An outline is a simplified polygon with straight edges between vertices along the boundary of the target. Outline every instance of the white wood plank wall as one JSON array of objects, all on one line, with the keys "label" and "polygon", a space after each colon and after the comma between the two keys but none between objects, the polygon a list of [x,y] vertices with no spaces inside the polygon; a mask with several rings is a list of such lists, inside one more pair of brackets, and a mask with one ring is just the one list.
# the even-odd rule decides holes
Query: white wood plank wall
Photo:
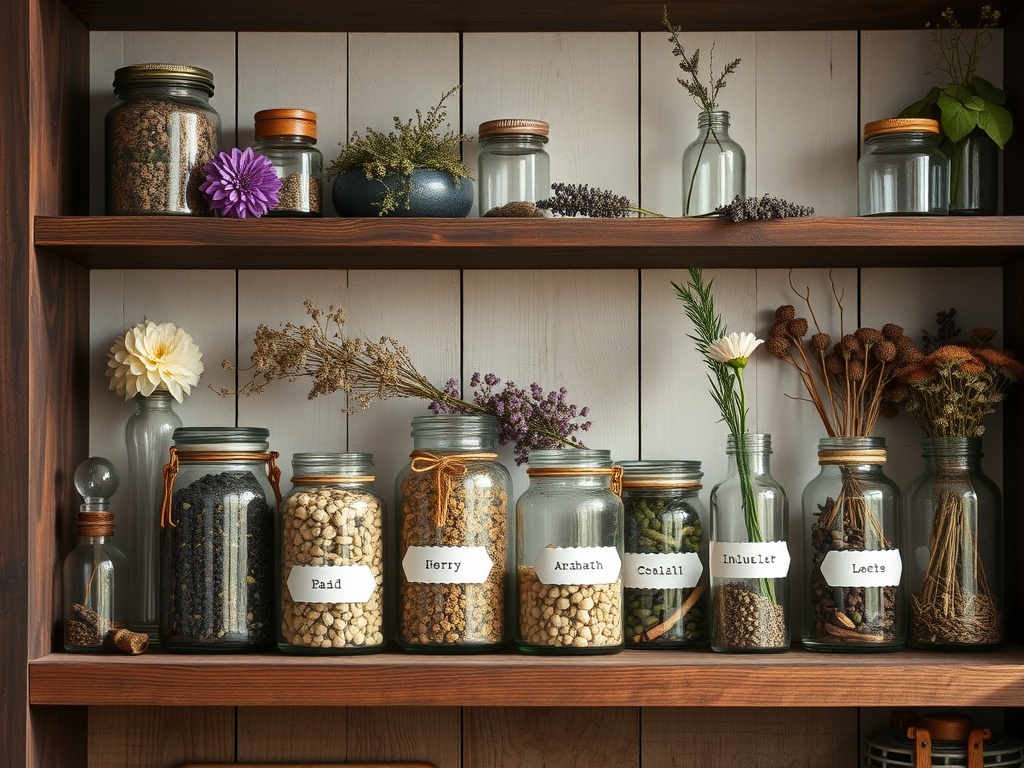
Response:
[{"label": "white wood plank wall", "polygon": [[[235,402],[206,388],[235,387],[237,382],[219,367],[222,358],[247,362],[256,324],[304,321],[303,299],[346,306],[351,334],[395,336],[408,347],[419,368],[437,383],[487,370],[518,383],[568,387],[572,401],[591,407],[594,425],[587,444],[611,449],[615,458],[697,458],[704,462],[706,493],[724,473],[725,430],[707,392],[703,366],[686,336],[691,329],[669,283],[686,281],[686,270],[427,271],[294,271],[176,271],[170,260],[164,270],[98,270],[91,273],[90,451],[124,466],[123,424],[133,409],[106,390],[105,353],[115,335],[144,318],[175,323],[191,332],[204,352],[203,384],[178,410],[186,424],[267,425],[287,479],[292,452],[303,450],[363,450],[376,454],[379,491],[390,500],[394,476],[410,451],[409,419],[424,410],[418,402],[389,402],[346,417],[340,396],[307,401],[304,383],[277,383],[264,395]],[[254,111],[272,107],[306,107],[319,113],[320,146],[329,163],[351,130],[390,129],[392,117],[429,109],[461,76],[464,88],[447,115],[453,127],[475,135],[479,122],[497,117],[537,117],[551,122],[552,179],[606,187],[671,216],[681,213],[681,153],[696,134],[696,108],[675,80],[680,72],[664,33],[484,34],[295,34],[98,32],[91,35],[91,195],[93,212],[103,212],[103,114],[114,101],[110,86],[115,67],[147,61],[189,62],[213,70],[225,145],[250,143]],[[732,114],[732,133],[748,154],[748,194],[769,193],[814,206],[821,215],[856,215],[856,162],[863,122],[892,115],[940,81],[926,31],[684,34],[684,44],[707,55],[714,42],[716,66],[739,56],[743,61],[719,99]],[[963,328],[1001,325],[1001,277],[997,269],[842,269],[832,275],[845,292],[847,324],[898,322],[913,336],[933,327],[934,312],[955,305]],[[794,371],[761,351],[750,367],[752,429],[773,434],[773,471],[789,491],[793,553],[801,551],[804,528],[798,503],[803,487],[817,471],[815,449],[822,430],[810,405],[785,397],[802,394]],[[789,286],[789,270],[707,270],[729,329],[767,332],[776,305],[800,302]],[[920,469],[918,428],[905,417],[881,425],[891,447],[887,472],[905,488]],[[810,286],[818,317],[835,318],[827,270],[801,269],[792,274],[796,287]],[[985,442],[987,471],[1000,480],[1001,429],[994,419]],[[999,84],[1002,38],[997,31],[981,72]],[[525,475],[505,452],[518,495],[525,487]],[[478,148],[470,143],[464,156],[475,167]],[[125,493],[114,498],[115,510],[124,515]]]}]

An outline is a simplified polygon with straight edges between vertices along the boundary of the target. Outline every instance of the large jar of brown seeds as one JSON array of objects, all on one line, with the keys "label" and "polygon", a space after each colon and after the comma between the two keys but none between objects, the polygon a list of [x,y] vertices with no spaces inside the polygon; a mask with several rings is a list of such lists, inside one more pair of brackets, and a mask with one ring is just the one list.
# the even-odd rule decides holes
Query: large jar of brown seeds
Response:
[{"label": "large jar of brown seeds", "polygon": [[396,484],[399,512],[398,642],[405,650],[461,652],[494,649],[510,640],[506,601],[508,574],[508,509],[512,478],[496,456],[498,421],[491,415],[439,415],[413,418],[412,426],[414,446],[409,465],[400,472]]},{"label": "large jar of brown seeds", "polygon": [[209,71],[197,67],[171,64],[141,64],[116,69],[113,86],[118,102],[106,114],[106,207],[108,215],[136,215],[155,214],[206,215],[209,211],[207,202],[199,188],[204,179],[204,166],[218,153],[221,120],[209,101],[214,91],[213,76]]}]

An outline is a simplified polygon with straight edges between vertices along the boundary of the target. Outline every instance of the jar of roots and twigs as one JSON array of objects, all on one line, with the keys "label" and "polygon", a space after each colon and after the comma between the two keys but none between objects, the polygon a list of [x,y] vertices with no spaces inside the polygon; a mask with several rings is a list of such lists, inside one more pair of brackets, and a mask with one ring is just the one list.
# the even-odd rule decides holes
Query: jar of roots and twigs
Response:
[{"label": "jar of roots and twigs", "polygon": [[803,646],[811,650],[865,652],[898,650],[905,642],[901,581],[900,528],[901,495],[896,485],[881,470],[886,458],[884,437],[857,436],[821,438],[818,446],[819,475],[808,484],[803,495],[803,514],[809,529],[805,585]]},{"label": "jar of roots and twigs", "polygon": [[909,644],[921,648],[974,648],[997,645],[1003,638],[1003,600],[1001,542],[1002,523],[1001,493],[998,487],[981,469],[981,438],[955,437],[928,437],[924,442],[925,471],[910,487],[907,500],[909,519],[907,530],[909,550],[912,554],[907,566],[907,587],[910,603]]}]

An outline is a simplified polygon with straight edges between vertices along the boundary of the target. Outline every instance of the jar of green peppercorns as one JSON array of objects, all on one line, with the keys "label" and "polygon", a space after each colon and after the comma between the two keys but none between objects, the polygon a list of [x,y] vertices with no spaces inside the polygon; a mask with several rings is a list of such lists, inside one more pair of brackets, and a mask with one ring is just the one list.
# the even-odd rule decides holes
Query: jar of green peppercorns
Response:
[{"label": "jar of green peppercorns", "polygon": [[707,544],[704,529],[705,510],[699,498],[702,474],[699,461],[647,460],[643,461],[623,461],[622,496],[625,513],[625,552],[623,562],[626,645],[633,648],[672,648],[701,646],[708,642],[706,597],[707,589]]}]

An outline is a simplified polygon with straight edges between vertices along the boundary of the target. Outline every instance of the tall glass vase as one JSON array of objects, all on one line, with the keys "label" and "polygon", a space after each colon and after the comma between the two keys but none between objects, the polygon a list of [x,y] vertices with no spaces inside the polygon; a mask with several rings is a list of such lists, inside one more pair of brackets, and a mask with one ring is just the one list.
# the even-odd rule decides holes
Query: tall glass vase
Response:
[{"label": "tall glass vase", "polygon": [[159,523],[163,489],[163,469],[168,460],[174,430],[182,425],[181,419],[173,409],[173,397],[166,390],[156,390],[149,396],[135,395],[136,411],[128,420],[125,432],[128,461],[130,508],[125,520],[125,553],[129,561],[130,587],[129,621],[132,629],[145,633],[156,642],[159,620]]},{"label": "tall glass vase", "polygon": [[725,111],[701,112],[698,116],[698,137],[685,149],[683,157],[683,216],[699,216],[713,212],[717,207],[727,205],[737,196],[745,197],[745,154],[743,149],[729,137],[729,113]]}]

